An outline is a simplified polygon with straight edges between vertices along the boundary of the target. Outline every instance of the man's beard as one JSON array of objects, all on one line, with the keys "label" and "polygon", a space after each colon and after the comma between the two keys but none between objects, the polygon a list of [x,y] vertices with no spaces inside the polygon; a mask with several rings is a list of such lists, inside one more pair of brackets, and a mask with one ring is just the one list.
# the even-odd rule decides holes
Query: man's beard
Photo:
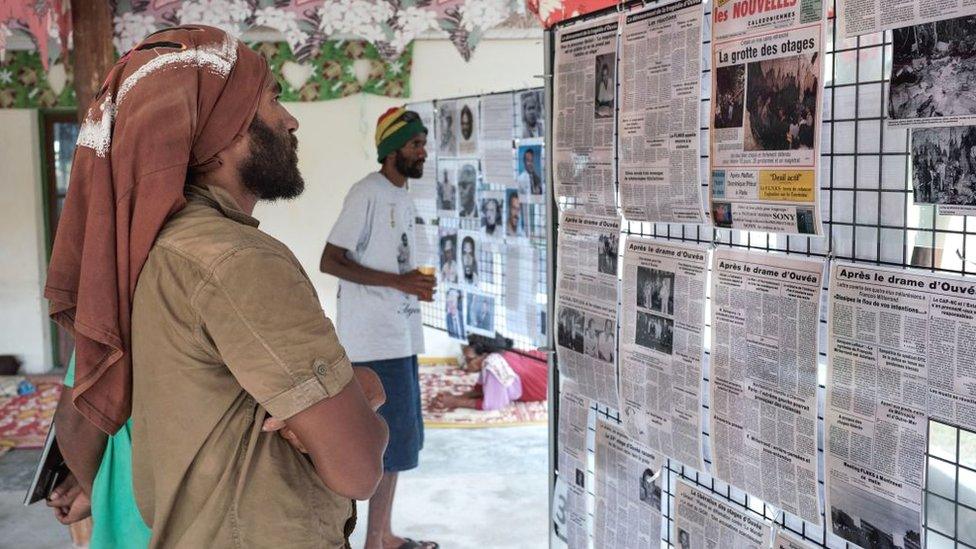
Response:
[{"label": "man's beard", "polygon": [[303,193],[305,183],[298,169],[297,148],[297,138],[291,133],[280,135],[256,116],[248,129],[250,140],[250,156],[240,163],[238,168],[241,179],[246,189],[262,200],[292,199]]},{"label": "man's beard", "polygon": [[398,172],[405,177],[417,179],[422,177],[424,160],[417,160],[412,163],[409,162],[400,151],[395,151],[395,167]]}]

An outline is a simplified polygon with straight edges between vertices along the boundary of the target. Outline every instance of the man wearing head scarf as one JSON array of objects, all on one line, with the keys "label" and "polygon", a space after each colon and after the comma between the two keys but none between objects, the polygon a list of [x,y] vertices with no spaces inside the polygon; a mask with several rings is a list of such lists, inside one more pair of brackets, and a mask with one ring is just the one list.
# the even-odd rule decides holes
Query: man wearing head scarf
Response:
[{"label": "man wearing head scarf", "polygon": [[46,286],[53,318],[73,332],[76,340],[75,384],[58,410],[58,440],[72,473],[88,495],[105,446],[95,430],[111,434],[132,428],[132,483],[141,516],[152,532],[149,547],[345,547],[354,522],[354,499],[370,498],[379,480],[388,429],[373,409],[383,401],[376,377],[367,370],[352,367],[305,273],[287,247],[259,230],[251,213],[257,201],[297,197],[305,186],[297,167],[297,122],[278,101],[279,89],[262,58],[225,32],[205,26],[187,26],[156,32],[122,57],[109,74],[80,129],[67,200],[57,234]]},{"label": "man wearing head scarf", "polygon": [[[366,545],[368,549],[433,549],[438,545],[431,542],[418,542],[394,535],[391,528],[392,505],[398,473],[417,467],[424,434],[421,412],[417,355],[424,351],[422,324],[418,300],[432,301],[436,279],[417,270],[416,257],[409,256],[398,262],[398,249],[413,250],[415,210],[407,188],[408,178],[421,178],[426,155],[427,129],[417,114],[402,107],[388,109],[378,120],[375,137],[381,168],[353,185],[346,197],[340,214],[328,237],[321,259],[320,270],[339,278],[338,301],[338,332],[353,364],[373,369],[381,380],[387,399],[379,411],[389,425],[390,439],[384,458],[384,477],[370,501]],[[408,246],[399,245],[405,238]]]}]

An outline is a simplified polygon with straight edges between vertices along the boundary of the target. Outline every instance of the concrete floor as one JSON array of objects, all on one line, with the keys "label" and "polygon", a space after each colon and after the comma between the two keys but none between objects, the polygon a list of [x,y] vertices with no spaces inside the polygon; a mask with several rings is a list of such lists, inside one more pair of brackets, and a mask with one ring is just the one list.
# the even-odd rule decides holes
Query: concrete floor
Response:
[{"label": "concrete floor", "polygon": [[[443,549],[493,548],[531,549],[547,547],[547,434],[545,425],[487,429],[428,429],[419,469],[401,474],[394,509],[394,532],[408,537],[438,541]],[[25,509],[22,501],[39,455],[39,451],[13,451],[0,458],[0,548],[56,549],[72,547],[67,530],[55,521],[49,510],[40,503]],[[367,511],[365,504],[359,503],[359,524],[352,538],[353,547],[362,547],[365,535]]]}]

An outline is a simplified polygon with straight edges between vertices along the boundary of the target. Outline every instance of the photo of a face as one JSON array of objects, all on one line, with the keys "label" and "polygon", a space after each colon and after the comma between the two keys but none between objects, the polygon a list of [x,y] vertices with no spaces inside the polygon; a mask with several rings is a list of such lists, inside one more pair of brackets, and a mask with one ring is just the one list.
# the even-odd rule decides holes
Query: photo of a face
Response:
[{"label": "photo of a face", "polygon": [[481,224],[486,236],[492,237],[495,236],[501,236],[503,232],[502,227],[503,222],[502,215],[503,208],[500,200],[496,198],[482,198],[480,211],[481,215]]},{"label": "photo of a face", "polygon": [[453,101],[439,101],[436,106],[437,110],[437,117],[438,125],[437,129],[438,143],[438,152],[440,156],[449,157],[456,157],[458,153],[458,144],[457,131],[455,127],[457,118],[456,105]]},{"label": "photo of a face", "polygon": [[471,100],[463,100],[459,102],[460,106],[458,112],[458,133],[459,137],[458,146],[458,155],[464,157],[477,156],[479,151],[479,102],[476,98]]},{"label": "photo of a face", "polygon": [[494,331],[494,308],[495,304],[492,296],[475,292],[467,292],[467,325],[469,332],[479,333],[483,335],[493,335]]},{"label": "photo of a face", "polygon": [[539,138],[544,137],[545,133],[543,117],[544,110],[543,99],[541,90],[534,90],[520,93],[521,113],[521,131],[519,135],[523,138]]},{"label": "photo of a face", "polygon": [[524,206],[522,203],[517,189],[508,189],[506,192],[506,236],[513,237],[521,237],[526,236],[524,213]]},{"label": "photo of a face", "polygon": [[478,176],[476,165],[472,163],[464,163],[461,167],[458,173],[459,216],[462,218],[478,218],[478,211],[476,199],[476,189]]},{"label": "photo of a face", "polygon": [[595,119],[601,119],[613,117],[615,105],[615,53],[609,53],[596,56],[595,61]]},{"label": "photo of a face", "polygon": [[527,196],[531,195],[538,196],[544,194],[544,181],[542,167],[542,149],[541,145],[523,145],[518,147],[518,178],[519,190],[523,196]]},{"label": "photo of a face", "polygon": [[440,265],[439,269],[440,281],[444,283],[455,283],[458,281],[457,250],[457,230],[441,227],[439,233],[439,253]]},{"label": "photo of a face", "polygon": [[461,260],[462,272],[461,281],[466,284],[473,286],[479,284],[478,249],[478,245],[473,234],[463,234],[461,241]]}]

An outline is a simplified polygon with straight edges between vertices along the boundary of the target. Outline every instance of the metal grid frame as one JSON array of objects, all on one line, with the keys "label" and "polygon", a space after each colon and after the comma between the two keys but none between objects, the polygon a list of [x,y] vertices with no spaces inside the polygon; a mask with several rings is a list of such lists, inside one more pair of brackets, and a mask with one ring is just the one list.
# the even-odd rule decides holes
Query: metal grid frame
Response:
[{"label": "metal grid frame", "polygon": [[[969,226],[967,216],[937,216],[936,206],[913,204],[909,153],[910,139],[908,129],[888,129],[885,124],[891,50],[891,31],[836,41],[835,3],[827,0],[827,39],[825,43],[821,143],[821,208],[824,237],[790,236],[691,225],[622,221],[622,234],[668,240],[854,262],[895,267],[914,267],[932,272],[972,276],[976,270],[965,257],[976,258],[976,231]],[[930,420],[930,433],[939,430],[955,433],[955,452],[934,446],[931,438],[925,455],[928,466],[923,494],[923,532],[928,548],[976,547],[976,433]],[[675,485],[681,479],[746,512],[818,547],[843,548],[855,546],[830,533],[824,513],[820,527],[774,509],[755,497],[709,475],[668,458],[665,471],[662,544],[672,548]],[[707,202],[710,83],[710,0],[706,0],[704,10],[700,123],[702,197]],[[555,30],[604,15],[666,2],[631,1],[566,22],[547,32],[548,119],[552,119],[551,69],[554,65]],[[818,363],[818,445],[819,495],[823,500],[823,405],[825,397],[826,347],[821,345]],[[591,409],[588,439],[588,497],[593,498],[593,444],[597,419],[619,423],[617,411],[594,404]],[[553,367],[550,423],[552,483],[557,475],[558,371]],[[706,321],[703,373],[703,441],[707,439],[710,324]],[[825,342],[827,310],[821,308],[820,340]],[[972,453],[962,452],[959,441],[972,436]],[[709,444],[704,443],[705,463],[710,465]],[[932,474],[933,467],[941,468],[939,477]],[[558,217],[552,215],[555,235]],[[551,251],[553,272],[556,253]]]},{"label": "metal grid frame", "polygon": [[[512,339],[516,350],[535,350],[546,336],[543,332],[535,340],[528,334],[513,332],[507,328],[506,310],[505,306],[506,286],[505,282],[507,241],[503,241],[492,250],[478,250],[479,266],[490,265],[489,271],[491,283],[479,285],[478,291],[490,295],[495,299],[494,320],[495,330]],[[547,209],[545,204],[526,204],[526,228],[529,234],[528,245],[537,251],[538,261],[533,273],[536,278],[536,309],[544,315],[539,325],[543,328],[548,327],[547,255],[548,232]],[[517,166],[518,159],[514,155],[519,139],[516,131],[520,114],[518,99],[520,93],[530,91],[545,92],[543,87],[530,87],[507,91],[433,99],[436,118],[436,103],[442,101],[455,101],[511,94],[513,105],[512,133],[513,171]],[[445,309],[445,292],[437,292],[432,302],[421,303],[421,313],[423,324],[427,327],[446,332]],[[448,222],[444,226],[465,230],[479,231],[480,225],[456,218],[445,218]],[[478,190],[504,191],[507,186],[486,181],[483,175],[483,169],[479,168]],[[546,187],[550,184],[547,174],[547,151],[544,144],[541,162]],[[475,157],[444,158],[445,162],[458,163]],[[440,218],[428,219],[440,228]],[[438,154],[436,161],[439,165],[441,159]]]}]

